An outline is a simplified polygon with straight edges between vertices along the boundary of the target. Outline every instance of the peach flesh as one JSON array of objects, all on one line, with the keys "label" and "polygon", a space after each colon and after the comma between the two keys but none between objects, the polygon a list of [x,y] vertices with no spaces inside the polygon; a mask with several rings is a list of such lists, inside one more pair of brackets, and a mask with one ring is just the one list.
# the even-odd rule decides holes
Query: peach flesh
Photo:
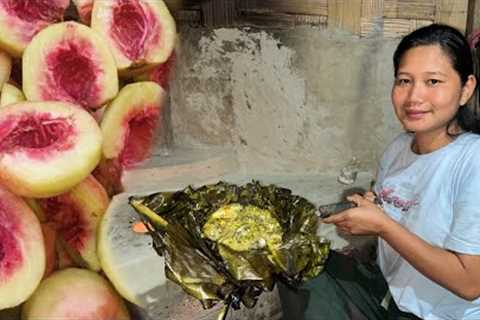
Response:
[{"label": "peach flesh", "polygon": [[22,20],[29,22],[34,22],[39,20],[52,22],[59,21],[63,18],[64,8],[58,7],[55,3],[55,1],[47,0],[39,0],[35,1],[27,0],[3,0],[3,5],[7,11],[11,14],[16,16]]},{"label": "peach flesh", "polygon": [[85,228],[88,224],[84,219],[84,215],[81,213],[82,209],[76,207],[74,202],[69,199],[68,194],[62,195],[46,199],[39,199],[38,201],[45,213],[47,221],[49,221],[59,233],[70,247],[73,248],[79,252],[84,249],[87,239],[91,236]]},{"label": "peach flesh", "polygon": [[119,156],[121,164],[127,169],[144,160],[149,156],[151,147],[154,139],[155,130],[158,124],[160,115],[160,109],[155,107],[146,107],[140,112],[132,113],[127,116],[125,125],[129,127],[124,147]]},{"label": "peach flesh", "polygon": [[23,259],[21,249],[18,242],[13,235],[16,234],[20,235],[20,231],[19,229],[20,223],[18,220],[16,215],[8,215],[4,213],[13,208],[6,208],[7,204],[2,201],[0,204],[0,279],[8,279],[15,273],[17,269],[21,267]]},{"label": "peach flesh", "polygon": [[117,5],[113,8],[113,19],[111,29],[111,35],[124,55],[133,61],[142,58],[151,41],[156,43],[160,37],[160,27],[156,22],[156,18],[153,12],[147,8],[143,8],[138,1],[126,0],[119,0]]},{"label": "peach flesh", "polygon": [[92,50],[91,45],[85,42],[77,41],[66,41],[57,45],[57,49],[49,53],[47,59],[47,63],[50,67],[50,72],[47,78],[46,85],[42,87],[44,100],[59,100],[71,102],[79,104],[87,108],[93,105],[100,91],[98,87],[95,83],[97,78],[96,74],[101,72],[92,61]]},{"label": "peach flesh", "polygon": [[[69,141],[71,137],[75,134],[73,127],[68,119],[64,118],[54,117],[48,113],[32,113],[28,114],[24,114],[20,117],[13,118],[0,124],[0,153],[6,153],[15,152],[16,148],[23,148],[27,150],[29,155],[34,158],[44,158],[48,155],[53,156],[54,152],[48,152],[57,150],[60,151],[67,150],[73,146]],[[15,129],[11,130],[12,126]]]}]

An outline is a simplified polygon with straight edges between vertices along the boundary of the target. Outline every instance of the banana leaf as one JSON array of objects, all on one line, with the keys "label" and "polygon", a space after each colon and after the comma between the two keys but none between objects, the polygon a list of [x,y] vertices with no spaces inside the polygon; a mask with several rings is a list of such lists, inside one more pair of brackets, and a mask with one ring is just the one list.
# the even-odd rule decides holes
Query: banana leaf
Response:
[{"label": "banana leaf", "polygon": [[[220,317],[224,318],[230,307],[237,309],[242,305],[252,309],[262,291],[272,290],[276,281],[282,281],[292,286],[297,286],[301,283],[318,275],[322,270],[329,252],[330,242],[316,236],[318,218],[315,214],[315,206],[306,199],[292,194],[291,190],[273,185],[264,186],[256,180],[241,186],[220,181],[216,184],[202,186],[196,189],[190,186],[180,191],[172,192],[160,192],[145,196],[133,196],[128,200],[148,227],[156,252],[165,257],[165,272],[167,277],[179,285],[189,294],[200,300],[204,308],[210,308],[222,300],[226,305]],[[218,230],[226,241],[214,240],[205,233],[207,221],[211,228],[229,228],[233,230]],[[237,208],[236,215],[222,222],[222,213],[232,208]],[[271,237],[280,241],[265,242],[266,229],[271,230]],[[240,243],[241,239],[247,239],[245,243]],[[279,224],[277,229],[271,226]],[[225,239],[225,234],[231,237]],[[218,222],[218,226],[211,223]]]}]

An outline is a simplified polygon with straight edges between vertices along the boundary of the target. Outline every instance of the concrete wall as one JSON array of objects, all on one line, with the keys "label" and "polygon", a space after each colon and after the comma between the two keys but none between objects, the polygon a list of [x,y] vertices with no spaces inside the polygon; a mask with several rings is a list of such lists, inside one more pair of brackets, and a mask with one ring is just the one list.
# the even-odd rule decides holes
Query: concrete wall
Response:
[{"label": "concrete wall", "polygon": [[359,38],[345,32],[327,30],[316,27],[303,26],[290,29],[264,30],[245,28],[226,28],[210,30],[186,27],[179,29],[178,58],[176,75],[171,88],[171,124],[175,146],[197,147],[224,146],[235,150],[242,165],[251,173],[314,173],[337,172],[355,156],[360,162],[361,170],[372,170],[385,146],[400,130],[390,103],[390,92],[393,79],[392,55],[398,40],[378,38]]}]

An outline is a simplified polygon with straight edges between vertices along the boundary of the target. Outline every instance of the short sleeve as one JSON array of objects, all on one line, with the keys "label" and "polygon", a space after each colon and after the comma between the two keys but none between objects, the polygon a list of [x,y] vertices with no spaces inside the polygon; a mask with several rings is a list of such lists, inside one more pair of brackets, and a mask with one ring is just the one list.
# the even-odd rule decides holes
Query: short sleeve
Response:
[{"label": "short sleeve", "polygon": [[459,170],[454,183],[453,212],[453,220],[450,232],[445,242],[445,248],[457,252],[467,254],[480,254],[480,143],[475,143],[474,147],[470,149],[468,153],[459,159],[460,170]]}]

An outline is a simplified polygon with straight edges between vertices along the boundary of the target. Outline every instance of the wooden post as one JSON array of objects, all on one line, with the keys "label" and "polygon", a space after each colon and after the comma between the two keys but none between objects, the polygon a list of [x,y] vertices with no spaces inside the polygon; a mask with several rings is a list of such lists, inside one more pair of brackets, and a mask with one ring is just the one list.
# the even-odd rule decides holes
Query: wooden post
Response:
[{"label": "wooden post", "polygon": [[478,32],[480,29],[480,3],[476,0],[470,0],[469,3],[468,9],[467,26],[467,34],[470,34],[474,32]]}]

